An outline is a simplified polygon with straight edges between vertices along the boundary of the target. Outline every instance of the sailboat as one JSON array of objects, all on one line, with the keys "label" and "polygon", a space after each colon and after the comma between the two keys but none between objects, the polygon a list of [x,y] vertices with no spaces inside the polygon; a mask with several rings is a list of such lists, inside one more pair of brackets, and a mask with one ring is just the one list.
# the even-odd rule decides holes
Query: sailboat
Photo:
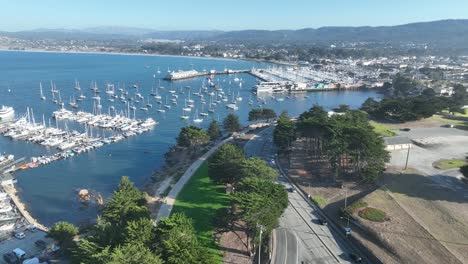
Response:
[{"label": "sailboat", "polygon": [[94,81],[94,84],[92,81],[91,85],[91,89],[94,93],[98,93],[100,92],[98,88],[97,87],[97,82]]},{"label": "sailboat", "polygon": [[196,109],[193,121],[195,123],[199,123],[203,122],[203,119],[199,117],[198,113],[198,109],[197,111]]},{"label": "sailboat", "polygon": [[58,92],[57,88],[56,90],[56,86],[51,80],[51,91],[53,94]]},{"label": "sailboat", "polygon": [[46,98],[43,94],[42,85],[41,81],[40,83],[40,96],[41,100],[46,100]]},{"label": "sailboat", "polygon": [[155,93],[154,88],[154,87],[153,85],[151,91],[150,95],[152,96],[156,96],[157,94],[157,90]]},{"label": "sailboat", "polygon": [[75,99],[73,97],[73,101],[71,96],[70,99],[69,105],[73,108],[78,108],[79,107],[78,104],[77,104]]},{"label": "sailboat", "polygon": [[236,100],[240,102],[240,101],[244,100],[242,99],[244,98],[240,97],[239,92],[238,92]]},{"label": "sailboat", "polygon": [[204,112],[203,113],[204,106],[202,103],[202,109],[199,115],[202,116],[208,116],[208,113]]},{"label": "sailboat", "polygon": [[161,103],[159,109],[157,109],[157,112],[161,113],[165,113],[165,111],[166,110],[162,109],[162,105]]},{"label": "sailboat", "polygon": [[149,108],[152,108],[153,106],[150,102],[150,97],[147,97],[147,102],[146,106]]},{"label": "sailboat", "polygon": [[58,102],[58,101],[55,97],[55,93],[52,93],[52,102],[55,104],[59,103]]},{"label": "sailboat", "polygon": [[79,83],[75,78],[75,85],[74,89],[79,90],[81,90],[81,88]]},{"label": "sailboat", "polygon": [[249,105],[253,105],[253,100],[251,98],[251,94],[250,94],[248,103]]},{"label": "sailboat", "polygon": [[191,108],[187,106],[187,100],[183,101],[185,102],[185,105],[183,109],[181,109],[185,112],[191,112]]},{"label": "sailboat", "polygon": [[195,101],[190,98],[190,91],[188,94],[188,100],[187,101],[189,104],[193,104],[194,102]]},{"label": "sailboat", "polygon": [[58,91],[58,93],[59,99],[58,104],[63,107],[64,105],[64,103],[62,101],[60,91]]},{"label": "sailboat", "polygon": [[81,101],[85,99],[86,99],[86,97],[83,93],[82,91],[81,93],[76,100]]},{"label": "sailboat", "polygon": [[161,94],[160,96],[157,88],[154,96],[154,98],[157,100],[161,100],[162,99]]},{"label": "sailboat", "polygon": [[184,109],[186,108],[182,109],[183,111],[183,113],[181,117],[180,118],[184,120],[186,120],[190,118],[188,117],[190,116],[186,115],[186,111]]},{"label": "sailboat", "polygon": [[164,106],[166,109],[171,109],[171,107],[168,103],[168,98],[166,94],[166,102]]}]

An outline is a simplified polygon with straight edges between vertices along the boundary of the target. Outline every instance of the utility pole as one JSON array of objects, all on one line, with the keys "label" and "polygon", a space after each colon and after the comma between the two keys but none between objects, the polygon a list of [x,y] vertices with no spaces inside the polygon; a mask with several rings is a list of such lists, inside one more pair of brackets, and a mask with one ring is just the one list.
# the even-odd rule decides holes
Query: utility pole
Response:
[{"label": "utility pole", "polygon": [[411,144],[408,144],[408,150],[406,160],[405,167],[405,171],[407,169],[408,165],[409,157],[411,146]]},{"label": "utility pole", "polygon": [[261,251],[262,235],[264,226],[259,224],[257,224],[257,227],[261,228],[260,229],[260,238],[259,243],[258,258],[258,264],[262,263],[261,262]]}]

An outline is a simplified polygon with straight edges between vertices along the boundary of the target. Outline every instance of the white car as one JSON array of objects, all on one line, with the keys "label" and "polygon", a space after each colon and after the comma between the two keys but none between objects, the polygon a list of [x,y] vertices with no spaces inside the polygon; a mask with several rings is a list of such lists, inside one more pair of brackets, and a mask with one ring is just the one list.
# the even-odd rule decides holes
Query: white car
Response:
[{"label": "white car", "polygon": [[20,233],[16,233],[14,236],[19,239],[23,239],[27,236],[22,232]]}]

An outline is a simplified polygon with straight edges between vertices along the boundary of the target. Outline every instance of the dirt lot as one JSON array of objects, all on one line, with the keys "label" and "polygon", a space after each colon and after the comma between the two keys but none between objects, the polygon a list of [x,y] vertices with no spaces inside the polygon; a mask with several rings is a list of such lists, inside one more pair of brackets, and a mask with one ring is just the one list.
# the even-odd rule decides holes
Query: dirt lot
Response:
[{"label": "dirt lot", "polygon": [[[374,192],[363,198],[369,206],[380,209],[386,212],[389,220],[382,223],[374,222],[362,219],[355,213],[354,217],[357,221],[369,235],[374,238],[372,243],[365,241],[363,242],[385,263],[464,263],[448,250],[449,243],[453,246],[464,248],[468,245],[454,244],[467,239],[462,237],[453,235],[455,228],[452,227],[457,220],[453,218],[449,218],[454,222],[449,226],[445,223],[440,223],[439,228],[448,233],[445,237],[435,236],[426,230],[416,219],[424,218],[428,218],[428,214],[434,213],[434,210],[430,210],[425,206],[418,203],[422,201],[412,201],[405,199],[403,194],[399,193],[399,187],[408,186],[408,181],[401,178],[406,174],[398,175],[400,178],[395,180],[388,190],[385,187]],[[415,179],[419,185],[421,179]],[[409,185],[411,189],[416,186]],[[447,216],[443,221],[448,220]],[[385,245],[384,247],[378,245]]]},{"label": "dirt lot", "polygon": [[[409,170],[402,171],[407,154],[407,150],[392,151],[392,156],[389,173],[383,178],[392,199],[377,199],[390,216],[392,220],[385,225],[375,224],[366,224],[376,235],[381,243],[389,244],[389,251],[393,251],[404,263],[416,258],[423,258],[427,255],[435,254],[430,261],[424,261],[428,263],[468,263],[468,210],[468,186],[460,180],[461,176],[457,169],[445,170],[439,170],[432,167],[432,162],[441,159],[463,158],[467,155],[468,147],[468,132],[456,129],[435,127],[436,128],[414,128],[407,132],[397,132],[401,135],[407,136],[417,144],[410,149]],[[400,241],[396,238],[388,239],[386,231],[388,227],[401,233],[406,236],[405,241]],[[370,204],[375,202],[378,195],[374,193],[365,198],[370,200]],[[412,218],[403,221],[399,221],[404,213]],[[388,206],[391,200],[401,208]]]},{"label": "dirt lot", "polygon": [[357,223],[354,227],[353,235],[369,248],[373,253],[385,263],[468,263],[468,185],[460,180],[461,175],[457,169],[439,170],[432,167],[433,162],[441,159],[464,158],[468,155],[468,132],[457,129],[440,127],[444,122],[431,119],[394,126],[397,128],[410,127],[410,131],[395,131],[401,135],[407,136],[416,144],[410,149],[409,170],[403,171],[408,150],[392,151],[388,172],[379,184],[384,185],[386,189],[376,189],[376,185],[367,185],[343,181],[344,189],[326,182],[325,178],[331,174],[327,169],[312,162],[310,157],[293,156],[290,160],[284,158],[281,163],[289,170],[289,174],[307,193],[324,197],[329,201],[323,210],[338,222],[342,221],[338,214],[340,207],[344,206],[343,198],[347,192],[349,204],[358,199],[363,198],[372,206],[385,211],[391,220],[381,223],[376,223],[361,219],[356,215]]}]

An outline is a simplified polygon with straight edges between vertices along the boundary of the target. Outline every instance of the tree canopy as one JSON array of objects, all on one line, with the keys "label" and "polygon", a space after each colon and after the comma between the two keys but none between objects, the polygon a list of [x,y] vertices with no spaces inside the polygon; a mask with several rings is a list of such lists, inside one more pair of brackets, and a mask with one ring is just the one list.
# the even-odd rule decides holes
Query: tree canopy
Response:
[{"label": "tree canopy", "polygon": [[72,242],[74,237],[78,234],[79,229],[72,224],[67,222],[61,221],[62,222],[57,222],[49,231],[48,235],[47,236],[52,238],[58,242],[61,247],[63,247],[68,250],[69,249],[73,246]]},{"label": "tree canopy", "polygon": [[214,141],[214,140],[218,139],[221,135],[221,131],[217,122],[218,121],[212,120],[208,128],[207,133],[210,138],[210,140]]},{"label": "tree canopy", "polygon": [[[383,140],[373,129],[370,125],[366,114],[360,111],[347,109],[343,115],[334,115],[329,117],[322,107],[316,105],[306,112],[301,114],[296,125],[297,129],[299,135],[307,139],[307,149],[316,157],[327,157],[330,165],[334,172],[334,180],[340,175],[346,174],[351,175],[358,175],[363,180],[371,182],[376,180],[384,168],[385,162],[389,160],[389,155],[385,148]],[[368,101],[367,107],[372,107],[374,101]]]},{"label": "tree canopy", "polygon": [[[103,214],[92,228],[87,237],[81,239],[71,251],[71,259],[72,263],[88,264],[127,263],[133,264],[140,263],[158,264],[163,263],[195,263],[199,264],[206,263],[212,263],[211,257],[207,254],[207,250],[199,244],[195,235],[191,220],[182,215],[175,213],[170,218],[162,219],[156,227],[149,215],[144,196],[127,177],[122,177],[121,182],[109,201],[104,205]],[[55,230],[57,231],[70,229],[67,224],[57,223]],[[51,233],[55,237],[61,237],[55,231]],[[65,237],[68,241],[70,237],[69,231]]]},{"label": "tree canopy", "polygon": [[271,119],[278,117],[273,109],[266,108],[262,108],[260,109],[252,109],[249,113],[248,117],[248,121],[266,120],[267,122]]},{"label": "tree canopy", "polygon": [[205,144],[209,141],[210,137],[207,133],[207,132],[200,128],[193,126],[182,127],[177,139],[177,145],[182,147],[193,148]]},{"label": "tree canopy", "polygon": [[241,129],[241,127],[238,116],[232,113],[229,113],[223,121],[223,125],[224,129],[230,133],[237,132]]},{"label": "tree canopy", "polygon": [[255,177],[266,179],[276,180],[278,174],[276,170],[268,166],[267,164],[263,159],[255,157],[251,157],[251,158],[246,159],[241,163],[240,168],[240,174],[242,178]]},{"label": "tree canopy", "polygon": [[232,144],[224,144],[211,157],[208,162],[209,174],[215,182],[228,183],[232,183],[241,177],[239,169],[240,169],[240,165],[244,162],[245,158],[245,153],[238,147]]},{"label": "tree canopy", "polygon": [[296,129],[293,121],[288,117],[287,112],[283,112],[279,117],[274,131],[273,138],[274,143],[278,146],[279,150],[283,152],[287,150],[288,150],[291,145],[291,142],[295,139]]},{"label": "tree canopy", "polygon": [[258,225],[264,226],[264,230],[268,235],[278,224],[278,220],[284,211],[288,204],[288,198],[287,193],[282,185],[276,184],[273,180],[254,177],[249,177],[244,179],[238,184],[237,191],[232,194],[233,206],[234,204],[236,217],[245,221],[251,234],[256,238],[259,231]]}]

